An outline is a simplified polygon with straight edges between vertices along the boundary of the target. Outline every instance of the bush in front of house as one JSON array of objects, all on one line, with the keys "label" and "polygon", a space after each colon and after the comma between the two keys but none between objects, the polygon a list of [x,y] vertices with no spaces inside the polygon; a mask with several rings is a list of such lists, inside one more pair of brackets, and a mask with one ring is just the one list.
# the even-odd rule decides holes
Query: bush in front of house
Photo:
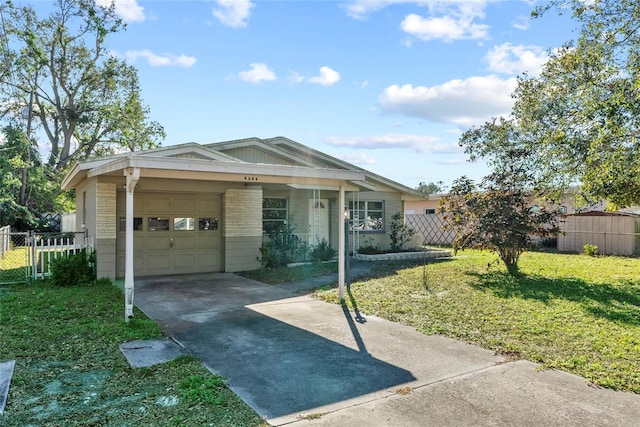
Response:
[{"label": "bush in front of house", "polygon": [[73,286],[90,283],[95,280],[94,261],[94,252],[88,253],[85,248],[75,253],[71,253],[55,259],[51,260],[51,275],[50,279],[53,284],[57,286]]},{"label": "bush in front of house", "polygon": [[330,246],[326,239],[322,238],[324,239],[318,241],[316,245],[311,248],[310,254],[311,260],[316,261],[327,261],[332,259],[336,254],[336,250]]}]

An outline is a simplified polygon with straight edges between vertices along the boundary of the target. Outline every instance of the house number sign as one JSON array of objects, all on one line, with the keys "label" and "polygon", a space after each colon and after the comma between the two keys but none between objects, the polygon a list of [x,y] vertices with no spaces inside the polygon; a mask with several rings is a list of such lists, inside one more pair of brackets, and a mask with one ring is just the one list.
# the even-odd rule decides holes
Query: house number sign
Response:
[{"label": "house number sign", "polygon": [[246,181],[258,181],[258,177],[254,176],[245,176],[244,179]]}]

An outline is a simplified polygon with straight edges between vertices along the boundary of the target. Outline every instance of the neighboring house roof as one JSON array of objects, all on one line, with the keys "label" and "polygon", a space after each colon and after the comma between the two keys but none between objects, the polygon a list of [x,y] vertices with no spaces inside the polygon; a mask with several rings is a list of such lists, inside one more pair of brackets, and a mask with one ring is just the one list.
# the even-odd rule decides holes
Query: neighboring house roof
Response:
[{"label": "neighboring house roof", "polygon": [[419,192],[403,185],[283,137],[267,139],[251,138],[201,145],[194,142],[130,153],[122,153],[109,156],[83,160],[76,163],[63,181],[62,188],[67,189],[75,188],[83,179],[103,175],[122,176],[122,171],[131,168],[141,168],[146,171],[145,176],[166,177],[167,171],[178,171],[183,178],[193,178],[202,179],[211,174],[236,174],[259,175],[295,179],[289,185],[299,188],[314,188],[314,180],[348,180],[355,186],[350,190],[394,191],[401,192],[405,200],[419,200],[424,199]]},{"label": "neighboring house roof", "polygon": [[604,216],[613,217],[640,217],[639,213],[624,211],[611,211],[613,212],[605,211],[589,211],[585,212],[580,212],[567,215],[566,216],[590,217],[600,217]]}]

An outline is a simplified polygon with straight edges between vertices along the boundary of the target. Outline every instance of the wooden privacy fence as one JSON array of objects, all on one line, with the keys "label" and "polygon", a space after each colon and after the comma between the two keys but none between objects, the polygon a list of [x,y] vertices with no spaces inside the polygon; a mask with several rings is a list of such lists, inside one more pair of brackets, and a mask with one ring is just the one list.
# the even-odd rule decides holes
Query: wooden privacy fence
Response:
[{"label": "wooden privacy fence", "polygon": [[640,256],[640,216],[631,214],[611,213],[603,212],[599,213],[588,213],[565,216],[560,222],[560,228],[561,232],[558,237],[558,247],[559,251],[576,252],[583,252],[586,244],[598,246],[598,254],[632,256],[636,257]]}]

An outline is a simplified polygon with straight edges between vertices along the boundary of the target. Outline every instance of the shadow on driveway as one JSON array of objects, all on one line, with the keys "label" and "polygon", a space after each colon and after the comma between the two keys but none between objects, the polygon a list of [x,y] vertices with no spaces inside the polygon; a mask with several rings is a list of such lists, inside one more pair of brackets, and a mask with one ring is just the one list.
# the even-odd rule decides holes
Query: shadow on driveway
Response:
[{"label": "shadow on driveway", "polygon": [[[375,392],[383,391],[416,380],[413,374],[407,370],[371,356],[350,312],[346,309],[295,295],[285,290],[231,274],[220,273],[136,279],[135,304],[150,317],[158,322],[167,333],[200,358],[211,371],[226,378],[231,389],[235,392],[260,415],[270,419],[310,410]],[[358,315],[357,321],[361,324],[363,318]]]}]

